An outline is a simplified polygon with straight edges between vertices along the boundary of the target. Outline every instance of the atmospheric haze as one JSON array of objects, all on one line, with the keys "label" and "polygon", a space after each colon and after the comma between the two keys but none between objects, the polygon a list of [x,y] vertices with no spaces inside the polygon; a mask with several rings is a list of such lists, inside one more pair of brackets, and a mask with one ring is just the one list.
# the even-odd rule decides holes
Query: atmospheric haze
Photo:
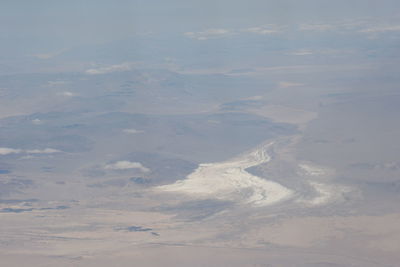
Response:
[{"label": "atmospheric haze", "polygon": [[393,0],[278,0],[216,0],[192,1],[170,0],[5,1],[0,7],[0,267],[23,266],[228,266],[398,266],[400,261],[400,125],[399,59],[400,29],[400,4]]}]

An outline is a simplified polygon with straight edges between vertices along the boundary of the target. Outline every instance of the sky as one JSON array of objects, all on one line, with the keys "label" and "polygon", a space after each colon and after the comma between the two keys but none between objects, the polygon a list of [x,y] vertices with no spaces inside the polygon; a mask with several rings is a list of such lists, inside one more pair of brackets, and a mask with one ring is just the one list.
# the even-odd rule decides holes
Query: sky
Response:
[{"label": "sky", "polygon": [[142,0],[96,1],[50,1],[46,0],[32,1],[6,1],[0,2],[0,21],[1,55],[20,52],[24,50],[40,50],[41,46],[50,49],[63,49],[85,44],[93,44],[112,41],[125,38],[130,35],[151,33],[162,34],[176,34],[189,31],[198,31],[210,28],[253,27],[257,25],[273,23],[282,24],[288,24],[335,21],[345,19],[366,18],[397,18],[400,13],[398,12],[399,2],[390,0],[380,1],[365,0],[339,1],[312,0],[292,1],[294,0],[266,1],[255,0],[249,1],[216,0],[192,1],[173,0],[169,1]]}]

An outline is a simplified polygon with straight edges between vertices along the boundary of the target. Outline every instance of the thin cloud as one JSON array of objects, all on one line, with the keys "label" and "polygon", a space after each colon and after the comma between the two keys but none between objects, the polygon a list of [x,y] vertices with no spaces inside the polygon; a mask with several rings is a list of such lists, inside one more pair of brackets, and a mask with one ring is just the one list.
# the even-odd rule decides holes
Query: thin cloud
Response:
[{"label": "thin cloud", "polygon": [[38,125],[42,124],[42,121],[39,119],[33,119],[32,122],[33,124]]},{"label": "thin cloud", "polygon": [[49,86],[57,86],[64,85],[68,83],[67,81],[49,81],[47,82]]},{"label": "thin cloud", "polygon": [[50,59],[62,54],[63,53],[67,51],[67,49],[60,49],[62,50],[52,52],[44,53],[39,53],[31,55],[31,56],[36,58],[38,59],[45,60]]},{"label": "thin cloud", "polygon": [[0,150],[0,155],[4,155],[13,154],[21,153],[22,151],[21,149],[17,149],[9,148],[1,147]]},{"label": "thin cloud", "polygon": [[86,74],[93,75],[97,75],[110,73],[117,72],[128,71],[132,69],[133,65],[132,63],[121,63],[123,64],[119,64],[107,66],[96,68],[89,69],[85,71]]},{"label": "thin cloud", "polygon": [[208,29],[208,30],[196,32],[188,32],[184,33],[184,35],[190,38],[198,40],[207,40],[213,38],[219,38],[229,36],[235,34],[235,32],[231,30],[227,29]]},{"label": "thin cloud", "polygon": [[400,23],[390,23],[382,21],[378,22],[370,18],[360,18],[356,19],[337,21],[330,23],[304,23],[299,25],[299,30],[302,31],[320,32],[335,31],[345,33],[362,33],[373,34],[389,32],[395,32],[400,31]]},{"label": "thin cloud", "polygon": [[303,56],[310,55],[314,54],[314,52],[310,50],[299,50],[292,52],[288,53],[288,55]]},{"label": "thin cloud", "polygon": [[124,129],[123,131],[124,133],[133,134],[143,133],[143,132],[142,130],[130,129]]},{"label": "thin cloud", "polygon": [[333,30],[337,27],[336,26],[331,24],[300,24],[299,29],[302,31],[306,31],[323,32]]},{"label": "thin cloud", "polygon": [[108,164],[104,166],[104,169],[109,170],[121,170],[134,169],[138,169],[143,172],[149,172],[150,170],[142,165],[142,164],[138,162],[123,161],[119,161],[112,164]]},{"label": "thin cloud", "polygon": [[400,25],[386,25],[382,26],[376,26],[368,28],[359,31],[362,33],[380,33],[391,32],[395,32],[400,31]]},{"label": "thin cloud", "polygon": [[69,91],[66,91],[59,93],[59,95],[69,97],[77,96],[78,95],[74,93]]},{"label": "thin cloud", "polygon": [[49,154],[62,152],[60,150],[49,148],[44,149],[40,150],[41,149],[28,150],[24,151],[28,154]]},{"label": "thin cloud", "polygon": [[49,59],[55,56],[55,54],[51,53],[45,53],[41,54],[34,54],[33,57],[40,59]]},{"label": "thin cloud", "polygon": [[17,154],[25,153],[26,154],[49,154],[63,152],[61,151],[56,149],[50,148],[41,149],[25,150],[21,149],[7,148],[3,147],[1,148],[0,149],[0,155]]},{"label": "thin cloud", "polygon": [[203,31],[195,32],[188,32],[184,33],[185,36],[192,39],[201,40],[206,40],[211,39],[222,38],[243,33],[250,33],[260,35],[267,35],[274,34],[282,32],[282,27],[278,25],[272,24],[268,24],[270,25],[265,25],[261,26],[251,27],[244,29],[221,29],[223,28],[208,29]]},{"label": "thin cloud", "polygon": [[337,49],[327,49],[317,50],[303,49],[299,49],[301,50],[297,50],[286,53],[288,55],[298,56],[317,55],[342,55],[354,53],[355,52],[351,50]]},{"label": "thin cloud", "polygon": [[267,25],[263,26],[255,27],[248,28],[243,30],[245,32],[261,35],[267,35],[274,34],[282,32],[282,31],[281,27],[277,25],[271,24],[272,25]]},{"label": "thin cloud", "polygon": [[284,88],[295,87],[301,86],[305,85],[301,83],[297,83],[293,82],[281,81],[283,82],[279,82],[278,85],[280,88]]}]

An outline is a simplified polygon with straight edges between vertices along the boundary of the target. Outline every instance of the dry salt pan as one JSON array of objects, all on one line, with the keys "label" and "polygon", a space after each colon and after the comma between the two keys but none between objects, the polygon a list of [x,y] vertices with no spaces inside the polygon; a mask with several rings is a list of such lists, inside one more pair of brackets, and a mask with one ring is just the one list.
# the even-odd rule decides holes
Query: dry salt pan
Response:
[{"label": "dry salt pan", "polygon": [[202,164],[184,180],[180,180],[172,184],[157,187],[157,189],[166,192],[176,192],[199,197],[203,197],[244,202],[256,206],[265,206],[277,203],[289,199],[294,195],[293,191],[275,182],[266,180],[249,173],[245,169],[270,161],[270,157],[266,151],[268,147],[272,145],[272,143],[259,147],[247,153],[229,160],[221,162]]}]

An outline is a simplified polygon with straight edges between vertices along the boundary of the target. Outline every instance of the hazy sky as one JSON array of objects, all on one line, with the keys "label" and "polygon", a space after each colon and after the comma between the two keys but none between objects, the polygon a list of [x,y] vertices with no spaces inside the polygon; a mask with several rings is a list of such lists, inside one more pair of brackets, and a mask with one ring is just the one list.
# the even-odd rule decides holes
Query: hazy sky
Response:
[{"label": "hazy sky", "polygon": [[398,1],[392,0],[377,1],[371,0],[335,0],[281,0],[277,1],[259,0],[246,1],[218,0],[187,1],[179,0],[166,1],[146,0],[132,0],[106,1],[102,0],[76,1],[56,1],[44,0],[34,1],[20,0],[18,1],[1,1],[0,8],[0,30],[2,54],[7,50],[12,51],[19,47],[39,49],[44,46],[55,49],[88,43],[106,42],[117,39],[122,39],[136,33],[177,33],[189,31],[196,31],[209,28],[230,27],[249,27],[269,23],[288,24],[308,22],[318,22],[369,17],[383,18],[396,17],[400,14],[396,7],[400,7]]}]

